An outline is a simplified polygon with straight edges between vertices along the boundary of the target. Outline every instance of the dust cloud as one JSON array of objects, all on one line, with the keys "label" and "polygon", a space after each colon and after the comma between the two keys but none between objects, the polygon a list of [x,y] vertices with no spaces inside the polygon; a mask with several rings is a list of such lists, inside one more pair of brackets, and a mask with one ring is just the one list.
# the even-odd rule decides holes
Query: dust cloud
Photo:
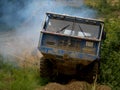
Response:
[{"label": "dust cloud", "polygon": [[4,55],[5,60],[15,61],[17,60],[21,62],[27,60],[31,62],[37,60],[38,60],[39,63],[39,57],[40,59],[41,55],[37,48],[38,43],[39,39],[39,34],[41,29],[42,21],[44,20],[44,16],[46,12],[53,12],[63,14],[68,14],[70,15],[83,17],[90,18],[95,18],[96,16],[96,11],[92,9],[91,9],[84,5],[84,0],[0,0],[0,55],[1,53],[3,57]]}]

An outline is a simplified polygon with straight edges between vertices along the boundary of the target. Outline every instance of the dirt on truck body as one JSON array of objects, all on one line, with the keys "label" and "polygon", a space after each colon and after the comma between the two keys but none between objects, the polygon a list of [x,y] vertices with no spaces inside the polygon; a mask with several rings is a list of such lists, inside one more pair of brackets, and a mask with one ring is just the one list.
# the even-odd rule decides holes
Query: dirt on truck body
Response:
[{"label": "dirt on truck body", "polygon": [[58,76],[65,75],[73,77],[77,77],[77,79],[86,81],[92,83],[94,80],[99,71],[100,53],[101,39],[102,41],[105,37],[105,33],[103,29],[104,27],[104,22],[99,20],[89,19],[77,17],[73,17],[73,16],[59,14],[53,13],[46,13],[46,17],[43,25],[42,30],[40,34],[40,38],[38,48],[43,55],[43,58],[41,58],[40,63],[40,75],[43,77],[55,78],[56,76],[58,79]]}]

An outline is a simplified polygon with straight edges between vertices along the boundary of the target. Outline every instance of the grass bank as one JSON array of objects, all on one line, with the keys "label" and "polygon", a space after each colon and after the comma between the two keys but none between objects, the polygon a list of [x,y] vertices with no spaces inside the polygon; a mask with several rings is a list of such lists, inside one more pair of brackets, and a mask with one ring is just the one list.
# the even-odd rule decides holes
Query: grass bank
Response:
[{"label": "grass bank", "polygon": [[9,64],[2,61],[4,61],[1,55],[0,57],[0,90],[35,90],[36,88],[41,87],[41,86],[46,84],[47,82],[47,80],[40,77],[39,70],[35,68],[23,68],[15,66],[14,65],[9,63]]}]

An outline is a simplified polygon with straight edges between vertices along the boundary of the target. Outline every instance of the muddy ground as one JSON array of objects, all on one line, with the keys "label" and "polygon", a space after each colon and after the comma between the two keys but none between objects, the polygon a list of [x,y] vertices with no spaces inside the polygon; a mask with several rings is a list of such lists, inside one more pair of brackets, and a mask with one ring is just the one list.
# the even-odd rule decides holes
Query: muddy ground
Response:
[{"label": "muddy ground", "polygon": [[67,84],[63,85],[64,84],[54,83],[50,83],[45,86],[43,86],[42,88],[38,88],[35,90],[111,90],[111,88],[105,85],[94,84],[90,84],[86,82],[80,81],[72,81]]}]

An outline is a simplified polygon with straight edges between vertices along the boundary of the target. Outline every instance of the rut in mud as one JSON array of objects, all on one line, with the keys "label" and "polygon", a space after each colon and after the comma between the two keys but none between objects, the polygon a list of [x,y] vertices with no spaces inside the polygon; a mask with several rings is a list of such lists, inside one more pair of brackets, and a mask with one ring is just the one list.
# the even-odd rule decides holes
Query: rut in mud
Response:
[{"label": "rut in mud", "polygon": [[86,82],[80,81],[82,82],[78,81],[72,81],[67,84],[63,85],[64,84],[54,83],[50,83],[40,89],[39,88],[35,90],[111,90],[111,88],[105,85],[101,85],[97,84],[93,85],[95,84],[90,84]]}]

